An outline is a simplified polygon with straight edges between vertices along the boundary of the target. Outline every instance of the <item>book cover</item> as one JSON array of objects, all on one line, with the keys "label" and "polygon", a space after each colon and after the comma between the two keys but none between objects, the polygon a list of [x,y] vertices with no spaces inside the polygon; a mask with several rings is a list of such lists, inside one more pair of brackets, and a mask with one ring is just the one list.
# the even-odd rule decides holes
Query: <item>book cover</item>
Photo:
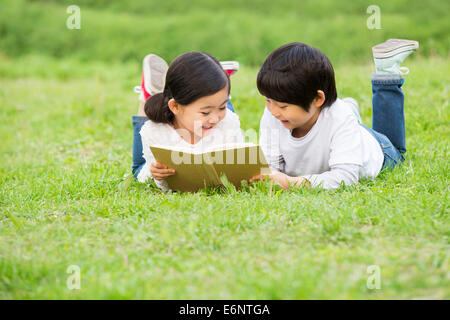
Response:
[{"label": "book cover", "polygon": [[205,187],[223,185],[220,178],[223,174],[227,177],[228,181],[238,188],[241,186],[241,181],[249,179],[258,174],[265,174],[270,173],[269,166],[259,145],[248,143],[236,144],[219,146],[202,153],[193,151],[188,149],[172,149],[166,146],[152,146],[150,147],[155,159],[171,168],[175,169],[175,175],[168,177],[167,180],[170,189],[185,192],[194,192]]}]

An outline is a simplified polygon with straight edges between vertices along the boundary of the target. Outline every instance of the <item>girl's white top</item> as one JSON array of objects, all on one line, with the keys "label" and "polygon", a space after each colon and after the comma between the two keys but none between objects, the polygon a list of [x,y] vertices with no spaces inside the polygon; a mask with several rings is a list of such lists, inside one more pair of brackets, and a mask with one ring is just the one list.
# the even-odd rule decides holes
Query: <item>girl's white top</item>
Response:
[{"label": "girl's white top", "polygon": [[365,128],[360,125],[356,116],[346,101],[338,99],[330,106],[322,109],[317,121],[311,129],[304,137],[298,138],[293,137],[290,130],[284,127],[282,123],[272,115],[266,107],[260,123],[260,145],[272,170],[282,171],[291,176],[302,176],[309,180],[313,187],[320,186],[326,189],[338,188],[342,182],[347,185],[356,184],[360,178],[375,178],[381,170],[384,158],[381,148],[378,142]]},{"label": "girl's white top", "polygon": [[[191,144],[182,139],[179,133],[174,129],[172,125],[168,124],[157,123],[150,120],[145,122],[140,131],[142,142],[143,152],[143,156],[146,161],[137,178],[141,182],[146,182],[149,178],[153,178],[150,172],[151,163],[156,161],[151,151],[150,146],[164,146],[171,148],[187,149],[193,152],[205,152],[217,146],[244,142],[244,138],[241,131],[239,117],[233,112],[226,108],[226,116],[213,128],[196,144]],[[155,180],[156,185],[161,189],[165,191],[170,190],[166,180]]]}]

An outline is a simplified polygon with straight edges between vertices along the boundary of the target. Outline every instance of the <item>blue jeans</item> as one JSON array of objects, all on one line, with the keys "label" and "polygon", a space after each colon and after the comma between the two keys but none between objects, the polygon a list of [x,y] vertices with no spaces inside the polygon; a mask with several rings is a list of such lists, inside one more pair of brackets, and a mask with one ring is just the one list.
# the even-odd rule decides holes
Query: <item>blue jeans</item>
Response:
[{"label": "blue jeans", "polygon": [[[142,142],[140,134],[140,131],[145,122],[149,119],[144,116],[132,116],[133,132],[133,154],[132,173],[136,179],[138,175],[145,163],[145,159],[143,157],[143,151]],[[235,111],[231,102],[228,101],[227,108],[233,112]]]},{"label": "blue jeans", "polygon": [[372,77],[372,90],[373,94],[372,103],[373,112],[372,113],[372,129],[362,125],[373,135],[380,145],[384,155],[384,161],[382,169],[388,168],[392,168],[400,164],[404,159],[404,153],[406,152],[405,133],[404,104],[404,96],[401,87],[404,82],[400,75],[379,75],[373,72]]}]

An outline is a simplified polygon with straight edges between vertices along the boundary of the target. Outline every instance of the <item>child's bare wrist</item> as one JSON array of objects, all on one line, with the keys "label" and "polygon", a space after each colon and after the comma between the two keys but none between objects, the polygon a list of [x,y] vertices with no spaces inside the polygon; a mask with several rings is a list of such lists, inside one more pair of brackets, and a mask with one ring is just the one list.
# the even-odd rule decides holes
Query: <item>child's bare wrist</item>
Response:
[{"label": "child's bare wrist", "polygon": [[290,182],[294,187],[298,188],[305,187],[305,186],[310,187],[311,185],[309,181],[306,178],[302,177],[289,177]]}]

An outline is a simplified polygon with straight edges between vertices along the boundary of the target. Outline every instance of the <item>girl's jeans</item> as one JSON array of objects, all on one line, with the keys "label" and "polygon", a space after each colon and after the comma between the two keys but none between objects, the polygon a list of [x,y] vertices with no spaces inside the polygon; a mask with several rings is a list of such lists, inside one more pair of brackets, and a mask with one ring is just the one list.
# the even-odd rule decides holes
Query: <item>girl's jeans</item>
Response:
[{"label": "girl's jeans", "polygon": [[404,159],[404,153],[406,152],[405,137],[404,100],[404,96],[401,87],[404,82],[400,75],[381,75],[374,73],[372,75],[372,90],[373,94],[372,103],[373,110],[372,115],[372,129],[363,125],[375,138],[379,143],[382,149],[384,156],[384,163],[382,168],[392,168],[401,163]]},{"label": "girl's jeans", "polygon": [[[133,130],[133,155],[132,172],[136,179],[138,175],[145,163],[145,159],[143,157],[142,142],[140,134],[140,131],[143,125],[148,119],[147,117],[143,116],[132,116]],[[227,108],[233,112],[235,111],[231,102],[228,101]]]}]

